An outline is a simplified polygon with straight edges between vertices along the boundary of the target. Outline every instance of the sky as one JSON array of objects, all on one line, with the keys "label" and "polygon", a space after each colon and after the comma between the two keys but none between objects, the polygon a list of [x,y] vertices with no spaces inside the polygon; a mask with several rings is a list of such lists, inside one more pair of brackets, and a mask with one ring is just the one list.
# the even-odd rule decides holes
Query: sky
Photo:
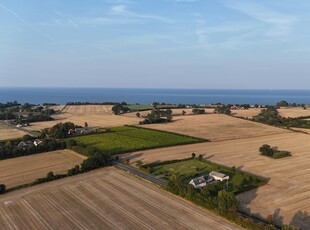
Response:
[{"label": "sky", "polygon": [[0,0],[0,87],[72,87],[151,88],[260,89],[310,89],[310,0],[126,0],[4,0]]}]

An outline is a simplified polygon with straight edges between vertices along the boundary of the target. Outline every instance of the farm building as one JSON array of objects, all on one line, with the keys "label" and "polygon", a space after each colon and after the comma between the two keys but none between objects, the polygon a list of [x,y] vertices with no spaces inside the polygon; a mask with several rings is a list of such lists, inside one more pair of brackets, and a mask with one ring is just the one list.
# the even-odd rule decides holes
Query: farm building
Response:
[{"label": "farm building", "polygon": [[213,171],[209,173],[210,178],[211,177],[215,179],[213,180],[221,181],[225,180],[229,180],[229,176],[222,173],[217,172]]},{"label": "farm building", "polygon": [[43,142],[39,139],[35,139],[33,143],[36,147],[37,146]]},{"label": "farm building", "polygon": [[213,181],[213,177],[211,177],[208,175],[203,175],[201,176],[193,179],[188,183],[194,186],[194,188],[200,188],[206,186],[206,184],[212,181]]}]

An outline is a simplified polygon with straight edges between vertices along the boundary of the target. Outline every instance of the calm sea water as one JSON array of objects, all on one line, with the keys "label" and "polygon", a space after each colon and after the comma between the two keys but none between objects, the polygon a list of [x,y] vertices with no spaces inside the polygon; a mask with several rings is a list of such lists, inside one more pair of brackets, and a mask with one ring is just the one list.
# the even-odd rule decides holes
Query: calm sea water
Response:
[{"label": "calm sea water", "polygon": [[37,104],[41,104],[45,102],[51,103],[64,104],[70,101],[91,102],[121,102],[147,104],[157,101],[155,102],[194,104],[225,103],[239,104],[243,103],[254,104],[274,104],[281,100],[286,100],[291,103],[301,103],[310,104],[310,90],[238,90],[190,89],[128,89],[94,88],[0,88],[0,101],[2,103],[15,100],[21,103],[27,102]]}]

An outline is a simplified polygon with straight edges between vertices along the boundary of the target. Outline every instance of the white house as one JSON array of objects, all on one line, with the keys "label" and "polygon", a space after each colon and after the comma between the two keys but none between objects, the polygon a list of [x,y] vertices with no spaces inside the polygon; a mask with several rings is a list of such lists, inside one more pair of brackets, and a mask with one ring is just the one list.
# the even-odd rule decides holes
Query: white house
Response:
[{"label": "white house", "polygon": [[211,177],[215,179],[213,180],[221,181],[225,180],[229,180],[229,176],[222,173],[217,172],[213,171],[209,173],[210,178]]},{"label": "white house", "polygon": [[35,139],[33,143],[36,147],[37,146],[43,142],[39,139]]},{"label": "white house", "polygon": [[206,186],[206,184],[212,181],[213,181],[213,177],[211,177],[208,175],[203,175],[201,176],[193,179],[188,183],[194,186],[194,188],[200,188]]}]

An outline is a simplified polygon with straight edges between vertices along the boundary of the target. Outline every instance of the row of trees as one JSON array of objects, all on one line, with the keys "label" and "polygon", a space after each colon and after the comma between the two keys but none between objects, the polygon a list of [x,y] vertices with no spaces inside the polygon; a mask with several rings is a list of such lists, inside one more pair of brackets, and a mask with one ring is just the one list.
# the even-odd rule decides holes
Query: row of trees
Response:
[{"label": "row of trees", "polygon": [[205,114],[206,113],[205,109],[194,108],[193,110],[192,108],[192,113],[195,114]]},{"label": "row of trees", "polygon": [[116,115],[118,115],[129,112],[130,110],[128,107],[123,104],[119,103],[115,104],[114,105],[112,108],[112,112]]},{"label": "row of trees", "polygon": [[8,141],[4,143],[0,143],[0,160],[30,155],[38,153],[51,151],[60,149],[64,149],[66,148],[66,144],[64,141],[47,138],[42,140],[42,143],[36,146],[30,141],[24,146],[19,146],[20,141]]},{"label": "row of trees", "polygon": [[231,113],[230,106],[219,106],[221,107],[217,107],[214,109],[214,113],[222,114],[231,115]]},{"label": "row of trees", "polygon": [[153,110],[145,116],[145,120],[140,122],[140,124],[151,124],[156,123],[171,122],[173,118],[172,114],[172,110],[171,109],[163,110],[155,109]]},{"label": "row of trees", "polygon": [[278,107],[290,107],[288,106],[293,107],[301,107],[305,108],[305,104],[301,103],[302,104],[296,103],[288,103],[287,101],[283,100],[276,103],[277,108]]},{"label": "row of trees", "polygon": [[270,125],[277,126],[283,126],[288,128],[292,127],[303,128],[310,128],[310,122],[309,120],[305,120],[304,117],[294,118],[287,118],[280,116],[276,108],[272,106],[267,106],[266,108],[262,110],[260,114],[256,116],[254,116],[252,120]]},{"label": "row of trees", "polygon": [[[42,137],[47,137],[57,139],[61,139],[65,138],[69,136],[69,131],[72,129],[78,128],[82,126],[78,126],[71,122],[66,122],[64,123],[58,123],[49,129],[44,129],[42,132]],[[88,124],[86,123],[84,124],[88,126]]]}]

